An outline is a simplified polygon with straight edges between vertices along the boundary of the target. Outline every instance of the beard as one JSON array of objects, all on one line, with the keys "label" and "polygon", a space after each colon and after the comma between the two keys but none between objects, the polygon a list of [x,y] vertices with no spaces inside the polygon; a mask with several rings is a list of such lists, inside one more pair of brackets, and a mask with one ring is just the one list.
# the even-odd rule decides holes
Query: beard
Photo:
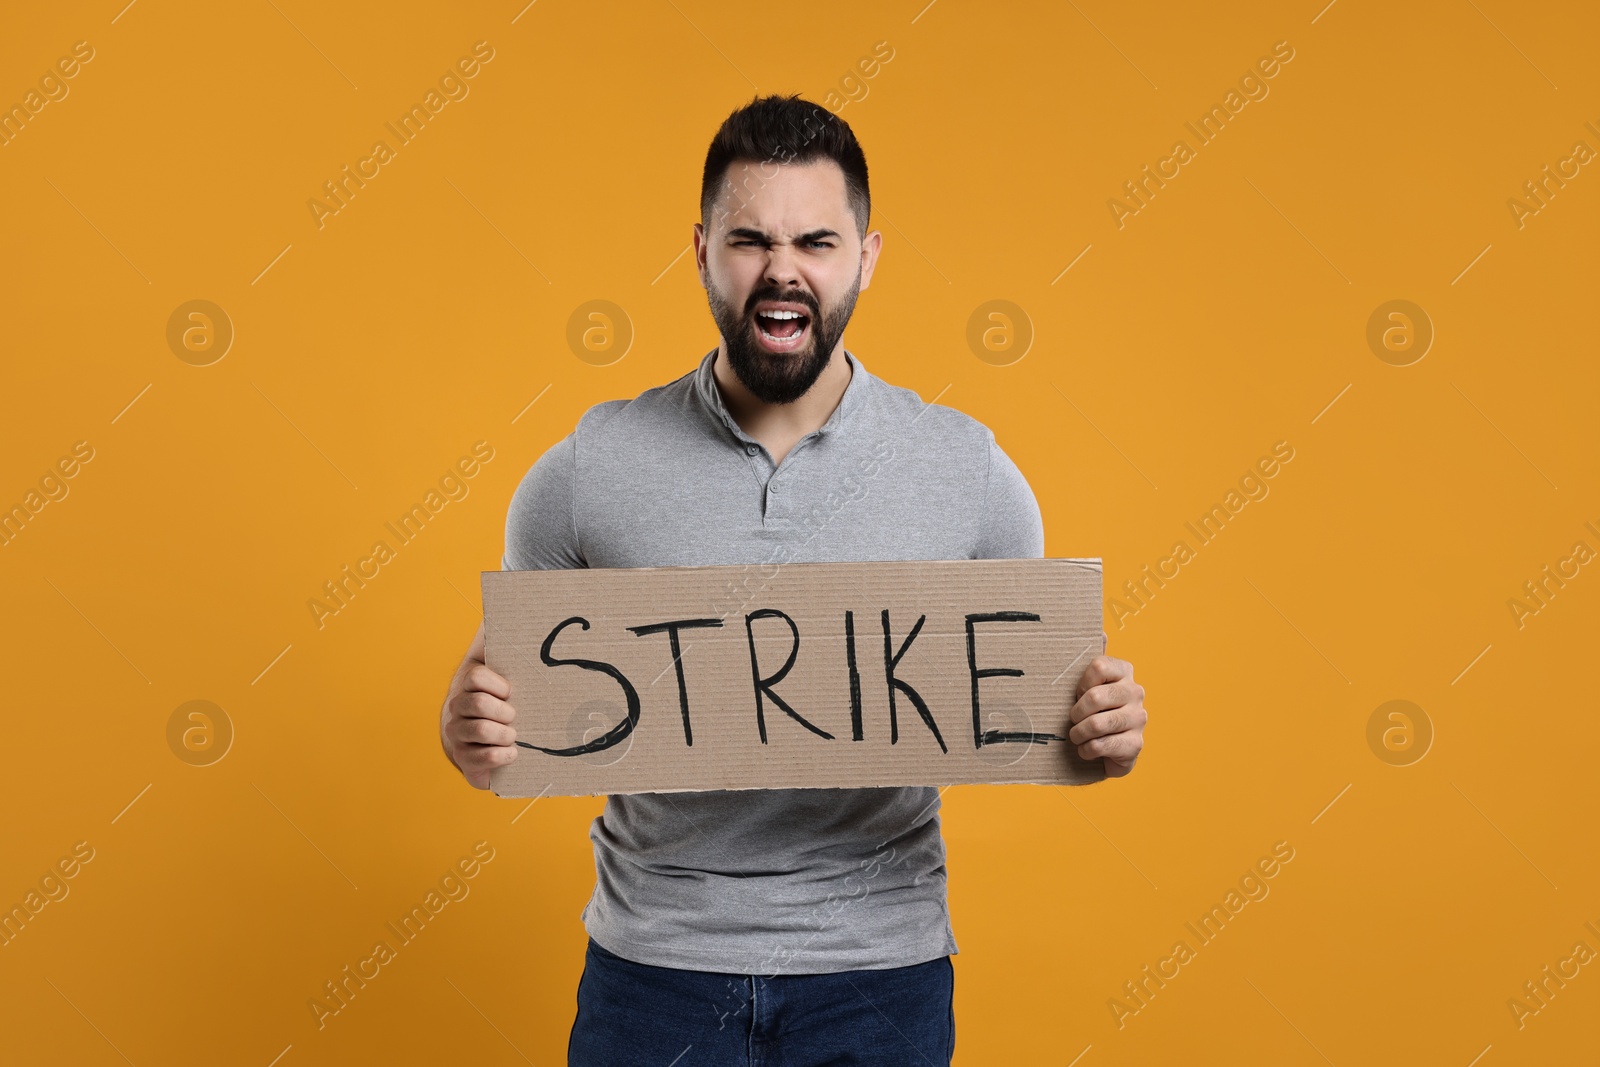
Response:
[{"label": "beard", "polygon": [[[789,404],[806,394],[827,365],[852,313],[859,293],[861,274],[860,268],[851,289],[824,315],[810,295],[789,293],[769,286],[752,291],[742,310],[736,310],[713,285],[707,289],[711,312],[724,341],[730,366],[739,382],[752,394],[767,404]],[[771,353],[762,348],[757,337],[753,308],[765,299],[805,304],[810,338],[806,346],[789,353]]]}]

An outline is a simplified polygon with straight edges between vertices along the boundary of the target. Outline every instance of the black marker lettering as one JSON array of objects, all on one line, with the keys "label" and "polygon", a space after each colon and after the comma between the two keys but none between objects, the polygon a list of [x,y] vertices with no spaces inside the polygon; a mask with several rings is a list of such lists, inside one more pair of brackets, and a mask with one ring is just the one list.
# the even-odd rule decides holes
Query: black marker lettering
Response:
[{"label": "black marker lettering", "polygon": [[679,700],[686,745],[692,746],[690,715],[679,636],[679,629],[722,627],[723,623],[720,619],[707,618],[674,621],[627,628],[636,635],[643,636],[663,632],[668,633],[678,687]]},{"label": "black marker lettering", "polygon": [[891,727],[891,744],[897,743],[898,737],[896,702],[896,689],[905,694],[914,704],[921,718],[933,734],[942,752],[948,752],[936,723],[923,699],[909,684],[895,677],[895,668],[917,636],[926,619],[926,615],[921,615],[911,630],[897,653],[893,652],[889,611],[884,608],[881,615],[884,638],[884,656],[889,698]]},{"label": "black marker lettering", "polygon": [[858,741],[863,740],[862,708],[860,678],[856,662],[856,650],[852,611],[846,610],[845,615],[845,626],[851,707],[852,739]]},{"label": "black marker lettering", "polygon": [[[834,739],[832,735],[818,728],[797,713],[779,696],[771,688],[785,677],[796,660],[800,643],[798,627],[790,616],[777,609],[760,609],[745,616],[755,694],[756,712],[760,737],[763,744],[767,743],[763,704],[763,693],[791,717],[814,733],[826,739]],[[785,663],[775,674],[765,679],[761,677],[752,626],[754,620],[769,617],[783,618],[793,634],[793,643]]]},{"label": "black marker lettering", "polygon": [[638,693],[621,671],[611,664],[583,659],[554,659],[550,654],[554,639],[569,625],[577,623],[585,630],[589,629],[589,621],[580,617],[571,617],[556,625],[545,639],[540,650],[540,657],[543,663],[551,667],[569,665],[606,674],[616,680],[623,689],[628,705],[627,716],[603,736],[577,746],[561,749],[551,749],[516,740],[517,745],[559,756],[576,756],[604,750],[615,745],[627,737],[637,724],[641,707]]},{"label": "black marker lettering", "polygon": [[971,695],[975,749],[987,744],[1016,742],[1043,743],[1054,740],[1062,742],[1065,738],[1055,734],[1018,731],[983,730],[980,710],[979,679],[985,677],[1004,676],[1021,677],[1025,673],[1019,668],[978,668],[976,664],[975,635],[975,623],[998,621],[1041,621],[1038,614],[1013,611],[1000,611],[965,615],[966,643],[971,681]]}]

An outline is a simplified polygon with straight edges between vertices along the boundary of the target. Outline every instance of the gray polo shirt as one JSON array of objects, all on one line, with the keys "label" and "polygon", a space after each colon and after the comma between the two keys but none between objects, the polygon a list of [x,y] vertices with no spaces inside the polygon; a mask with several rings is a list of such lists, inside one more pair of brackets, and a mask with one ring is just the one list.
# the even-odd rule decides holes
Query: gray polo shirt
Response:
[{"label": "gray polo shirt", "polygon": [[[780,464],[729,415],[712,373],[715,349],[691,372],[629,400],[605,401],[586,410],[573,432],[545,452],[522,479],[509,506],[503,569],[749,564],[752,576],[727,594],[730,615],[784,562],[1043,557],[1043,529],[1038,505],[1024,477],[982,423],[875,377],[848,351],[852,375],[837,408],[821,428],[802,437]],[[765,975],[904,967],[957,951],[949,918],[939,790],[931,786],[683,792],[610,796],[590,829],[597,883],[580,916],[593,940],[623,958],[658,966]]]}]

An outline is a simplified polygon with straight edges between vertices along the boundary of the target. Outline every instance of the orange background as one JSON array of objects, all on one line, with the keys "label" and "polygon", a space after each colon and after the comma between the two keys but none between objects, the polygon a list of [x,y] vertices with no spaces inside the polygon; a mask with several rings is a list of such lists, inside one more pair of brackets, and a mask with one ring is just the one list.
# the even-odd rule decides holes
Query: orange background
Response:
[{"label": "orange background", "polygon": [[[687,248],[706,146],[720,119],[759,90],[831,98],[866,147],[884,253],[846,338],[872,372],[988,423],[1035,487],[1052,556],[1103,556],[1109,594],[1155,562],[1280,439],[1295,453],[1239,515],[1109,639],[1148,690],[1147,750],[1132,777],[1087,788],[955,787],[945,793],[961,1063],[1153,1064],[1221,1048],[1243,1063],[1572,1064],[1598,1040],[1600,969],[1591,961],[1520,1025],[1507,1002],[1583,943],[1600,952],[1592,684],[1600,575],[1591,561],[1520,625],[1507,602],[1600,528],[1593,295],[1600,178],[1588,164],[1521,226],[1506,202],[1582,142],[1600,150],[1594,8],[1579,3],[1118,5],[815,4],[774,13],[696,0],[597,8],[554,1],[354,8],[281,0],[232,6],[113,1],[12,17],[0,44],[0,102],[17,102],[81,39],[95,54],[0,152],[5,258],[1,505],[18,503],[78,440],[95,455],[0,553],[9,710],[0,903],[18,902],[81,840],[95,855],[0,953],[6,1057],[18,1063],[559,1063],[573,1016],[598,799],[505,800],[468,789],[438,750],[438,705],[479,618],[478,572],[499,567],[507,502],[527,467],[591,405],[677,378],[717,342]],[[495,456],[425,531],[320,630],[305,605],[481,439]],[[320,1030],[307,1005],[480,840],[495,851],[458,900]],[[320,230],[306,204],[481,39],[495,50],[469,86]],[[1120,229],[1107,205],[1280,40],[1295,51],[1255,100]],[[1122,1025],[1108,1005],[1281,840],[1295,850],[1269,887]],[[168,317],[193,298],[219,305],[237,334],[223,359],[195,367],[167,345]],[[1418,304],[1437,333],[1423,359],[1396,367],[1367,344],[1368,318],[1396,298]],[[600,367],[568,346],[569,315],[595,298],[619,305],[634,335],[625,357]],[[994,298],[1015,303],[1034,339],[1021,360],[984,358],[966,340],[973,311]],[[235,734],[222,760],[193,766],[167,726],[189,700],[217,704]],[[1432,745],[1368,743],[1369,719],[1388,700],[1411,701]],[[870,79],[849,76],[881,40],[895,53]]]}]

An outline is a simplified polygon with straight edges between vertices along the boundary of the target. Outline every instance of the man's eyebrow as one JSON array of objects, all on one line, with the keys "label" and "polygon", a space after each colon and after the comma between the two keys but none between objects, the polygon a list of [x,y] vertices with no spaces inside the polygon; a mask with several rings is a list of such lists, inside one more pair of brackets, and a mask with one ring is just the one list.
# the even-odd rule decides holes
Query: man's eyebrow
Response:
[{"label": "man's eyebrow", "polygon": [[[747,227],[738,227],[727,232],[728,239],[743,238],[752,239],[765,243],[769,243],[771,239],[766,233],[758,229]],[[796,238],[797,243],[803,243],[826,238],[838,239],[840,235],[834,230],[823,228],[803,234]]]}]

